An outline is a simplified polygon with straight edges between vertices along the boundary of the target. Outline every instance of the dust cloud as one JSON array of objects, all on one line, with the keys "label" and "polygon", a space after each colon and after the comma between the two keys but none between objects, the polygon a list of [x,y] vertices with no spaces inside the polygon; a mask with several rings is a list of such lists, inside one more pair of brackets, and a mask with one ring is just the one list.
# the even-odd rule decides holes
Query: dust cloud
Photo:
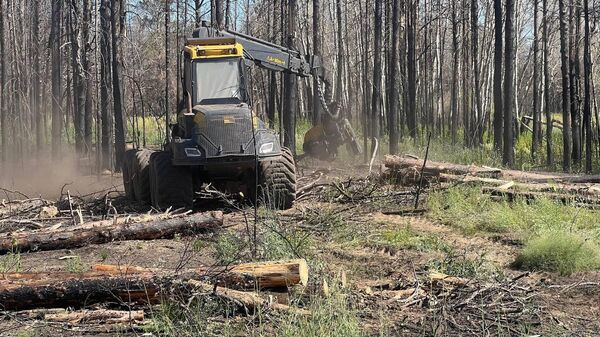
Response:
[{"label": "dust cloud", "polygon": [[61,191],[66,194],[68,190],[73,195],[81,196],[96,193],[103,194],[111,190],[123,190],[121,176],[107,171],[100,174],[96,173],[93,160],[86,158],[79,158],[74,155],[65,155],[59,160],[48,157],[19,160],[7,163],[0,164],[0,199],[10,200],[40,197],[47,199],[58,199],[61,195]]}]

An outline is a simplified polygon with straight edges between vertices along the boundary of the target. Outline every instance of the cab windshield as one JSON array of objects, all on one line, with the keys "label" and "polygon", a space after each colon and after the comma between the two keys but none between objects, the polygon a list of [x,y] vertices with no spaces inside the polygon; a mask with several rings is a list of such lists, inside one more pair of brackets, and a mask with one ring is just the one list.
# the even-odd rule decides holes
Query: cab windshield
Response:
[{"label": "cab windshield", "polygon": [[204,100],[236,98],[242,101],[241,90],[241,80],[240,63],[238,58],[230,58],[226,59],[218,59],[207,61],[193,62],[195,103],[200,103]]}]

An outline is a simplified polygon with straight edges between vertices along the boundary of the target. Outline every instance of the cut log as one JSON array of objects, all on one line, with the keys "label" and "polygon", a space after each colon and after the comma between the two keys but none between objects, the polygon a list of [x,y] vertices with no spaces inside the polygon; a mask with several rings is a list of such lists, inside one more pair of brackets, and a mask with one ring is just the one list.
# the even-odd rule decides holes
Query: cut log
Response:
[{"label": "cut log", "polygon": [[145,222],[123,223],[111,220],[87,223],[65,228],[47,228],[36,230],[0,234],[0,253],[5,253],[17,250],[21,252],[77,248],[91,244],[99,244],[113,241],[132,240],[150,240],[164,238],[172,238],[175,234],[186,235],[196,234],[206,230],[213,229],[221,226],[223,222],[222,212],[211,212],[199,213],[183,216],[178,216],[167,219],[159,219]]},{"label": "cut log", "polygon": [[282,287],[307,283],[308,269],[305,260],[292,260],[290,261],[251,263],[234,266],[230,268],[221,267],[201,268],[175,273],[171,271],[136,267],[101,265],[94,271],[83,273],[55,272],[27,273],[5,273],[0,280],[0,308],[7,310],[22,310],[36,308],[80,307],[101,302],[110,302],[115,304],[134,303],[158,303],[162,296],[181,289],[182,282],[193,279],[216,285],[244,289],[257,289],[269,287]]},{"label": "cut log", "polygon": [[485,177],[499,177],[502,171],[496,168],[492,168],[480,167],[472,165],[464,165],[441,162],[427,161],[425,167],[423,168],[423,160],[404,156],[402,157],[399,156],[385,155],[385,166],[391,170],[400,172],[401,170],[408,169],[413,169],[420,173],[422,168],[425,176],[436,177],[442,173],[460,175],[467,175]]},{"label": "cut log", "polygon": [[[295,260],[272,261],[240,264],[228,267],[223,267],[197,268],[192,271],[183,272],[183,274],[190,273],[197,275],[205,275],[205,278],[209,278],[211,282],[231,289],[278,288],[299,285],[305,286],[308,281],[308,265],[304,259],[293,259]],[[152,269],[133,266],[122,266],[101,264],[97,264],[92,269],[97,272],[106,272],[116,274],[156,273],[165,272],[158,269]]]}]

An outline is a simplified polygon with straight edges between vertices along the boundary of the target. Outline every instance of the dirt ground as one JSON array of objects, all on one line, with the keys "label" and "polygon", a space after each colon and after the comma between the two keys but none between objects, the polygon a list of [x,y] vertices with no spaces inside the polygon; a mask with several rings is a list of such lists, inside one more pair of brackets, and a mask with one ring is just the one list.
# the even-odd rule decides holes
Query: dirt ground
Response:
[{"label": "dirt ground", "polygon": [[[330,275],[345,274],[353,308],[357,311],[361,326],[367,335],[381,335],[384,316],[388,335],[425,336],[480,335],[600,336],[600,272],[578,273],[567,277],[548,273],[527,273],[510,268],[520,244],[510,237],[488,237],[480,235],[466,235],[453,228],[437,223],[425,214],[400,214],[399,210],[409,209],[414,201],[414,189],[394,186],[379,181],[377,189],[369,193],[361,183],[367,175],[368,167],[316,162],[302,162],[299,167],[299,200],[292,209],[278,214],[281,223],[292,228],[316,231],[309,259],[319,259]],[[115,242],[68,250],[20,253],[20,271],[63,271],[75,268],[86,270],[95,263],[126,264],[147,267],[171,269],[185,261],[187,267],[217,264],[219,259],[216,244],[224,233],[241,236],[246,234],[245,217],[252,217],[252,210],[236,210],[217,200],[205,200],[198,203],[197,210],[225,210],[224,229],[216,233],[207,233],[195,238],[178,238],[167,240]],[[124,329],[120,332],[103,332],[105,327],[92,324],[71,325],[45,322],[4,311],[0,317],[0,336],[153,335],[145,331]],[[478,261],[480,270],[469,279],[469,290],[448,290],[444,286],[422,283],[434,266],[457,261]],[[406,230],[420,237],[434,238],[441,249],[406,247],[381,242],[382,233]],[[111,193],[112,204],[119,214],[132,211],[145,212],[150,210],[141,206],[132,206],[117,193]],[[87,186],[84,195],[96,190],[122,189],[112,178],[105,180],[102,186]],[[328,220],[342,223],[343,228],[332,230],[327,226],[328,217],[322,217],[315,223],[315,214],[336,214],[340,215]],[[496,319],[478,319],[486,308],[492,308],[500,303],[507,305],[495,310]],[[414,289],[415,285],[428,295],[424,296],[399,296],[401,290]],[[489,296],[478,298],[477,306],[464,302],[472,294],[489,292]],[[1,233],[9,230],[5,220],[0,226]],[[206,243],[192,250],[188,248],[199,241]],[[516,306],[520,312],[505,314]],[[494,324],[503,327],[505,332],[499,333]],[[447,305],[432,302],[443,298]],[[374,166],[374,174],[380,170],[379,166]],[[249,331],[240,331],[240,335],[246,335]],[[421,197],[426,200],[426,190]]]}]

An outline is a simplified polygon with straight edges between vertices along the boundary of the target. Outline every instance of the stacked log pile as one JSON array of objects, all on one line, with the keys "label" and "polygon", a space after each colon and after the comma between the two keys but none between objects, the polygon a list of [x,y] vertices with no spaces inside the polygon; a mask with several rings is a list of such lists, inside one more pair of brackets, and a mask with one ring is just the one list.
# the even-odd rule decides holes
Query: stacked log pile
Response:
[{"label": "stacked log pile", "polygon": [[511,200],[519,198],[532,199],[543,197],[595,208],[600,206],[600,176],[567,175],[555,173],[535,172],[527,172],[472,165],[462,165],[443,162],[428,161],[426,162],[413,156],[385,156],[386,169],[385,176],[403,185],[417,185],[421,179],[427,184],[441,183],[446,185],[469,184],[482,186],[482,192],[500,198]]}]

